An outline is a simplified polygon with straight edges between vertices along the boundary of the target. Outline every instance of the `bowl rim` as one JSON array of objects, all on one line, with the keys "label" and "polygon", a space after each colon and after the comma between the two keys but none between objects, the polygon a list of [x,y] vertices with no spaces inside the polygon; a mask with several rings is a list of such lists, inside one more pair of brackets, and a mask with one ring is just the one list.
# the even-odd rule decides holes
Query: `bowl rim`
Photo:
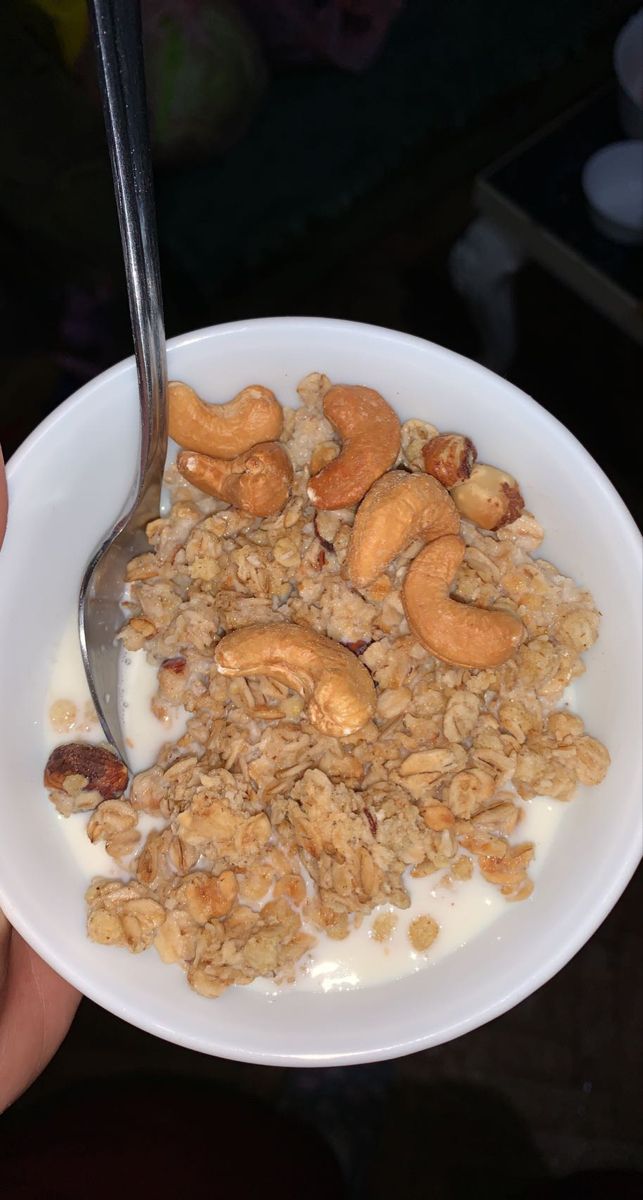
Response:
[{"label": "bowl rim", "polygon": [[[0,879],[0,906],[12,926],[51,968],[89,999],[116,1016],[149,1033],[189,1049],[241,1062],[287,1067],[336,1066],[380,1061],[399,1057],[444,1044],[499,1017],[540,988],[562,969],[595,933],[623,893],[642,858],[643,850],[635,837],[630,837],[624,854],[607,887],[598,896],[596,902],[587,908],[584,920],[550,956],[527,973],[508,992],[451,1025],[423,1036],[399,1037],[394,1044],[378,1045],[374,1049],[316,1054],[260,1053],[234,1045],[216,1044],[217,1030],[207,1041],[202,1036],[179,1032],[130,1004],[120,1003],[117,997],[68,964],[55,945],[48,944],[31,921],[15,908]],[[550,426],[590,464],[596,484],[620,513],[622,538],[629,541],[640,576],[642,539],[636,522],[613,484],[582,444],[562,422],[522,390],[474,360],[420,337],[371,324],[331,318],[281,316],[249,319],[201,327],[167,340],[168,351],[222,335],[250,330],[265,331],[279,327],[285,331],[356,329],[379,338],[418,347],[430,347],[432,353],[450,361],[456,359],[475,374],[483,372],[527,411],[536,409]],[[68,413],[85,402],[97,385],[114,380],[133,369],[134,359],[132,355],[97,375],[64,401],[36,427],[8,460],[9,509],[11,505],[11,480],[33,448]]]}]

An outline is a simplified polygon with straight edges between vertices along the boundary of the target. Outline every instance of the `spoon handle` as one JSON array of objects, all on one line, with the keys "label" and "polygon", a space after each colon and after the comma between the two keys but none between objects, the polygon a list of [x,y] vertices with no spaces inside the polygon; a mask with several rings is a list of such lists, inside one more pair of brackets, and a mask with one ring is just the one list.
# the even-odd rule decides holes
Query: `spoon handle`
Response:
[{"label": "spoon handle", "polygon": [[167,445],[167,420],[166,409],[167,367],[154,202],[150,143],[147,114],[140,7],[139,0],[89,0],[106,131],[118,212],[138,376],[141,412],[140,470],[136,490],[138,500],[149,489],[158,491]]}]

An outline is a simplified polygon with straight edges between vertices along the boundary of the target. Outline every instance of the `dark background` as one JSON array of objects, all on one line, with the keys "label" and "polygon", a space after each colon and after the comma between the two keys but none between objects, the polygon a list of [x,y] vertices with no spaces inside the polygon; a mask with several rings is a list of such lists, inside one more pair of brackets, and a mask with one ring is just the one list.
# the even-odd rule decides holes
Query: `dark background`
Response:
[{"label": "dark background", "polygon": [[[475,214],[472,196],[476,174],[571,107],[611,83],[613,38],[636,4],[611,0],[426,0],[402,4],[314,3],[226,6],[207,1],[144,0],[157,167],[157,201],[168,334],[240,317],[305,314],[344,317],[406,330],[479,359],[484,354],[469,311],[450,283],[448,254]],[[141,1034],[84,1001],[68,1039],[47,1071],[0,1124],[0,1196],[130,1195],[139,1176],[161,1197],[194,1180],[244,1195],[389,1195],[457,1200],[460,1196],[639,1195],[643,1165],[643,996],[642,879],[640,871],[608,919],[583,950],[555,979],[504,1017],[450,1045],[384,1066],[315,1072],[258,1068],[208,1059]],[[56,404],[99,371],[130,353],[129,331],[103,134],[82,15],[54,25],[39,4],[6,0],[0,7],[0,433],[6,458]],[[572,429],[613,481],[640,524],[643,505],[634,430],[640,411],[643,349],[542,269],[528,262],[516,277],[517,348],[506,374]],[[89,1148],[105,1165],[78,1191],[63,1163],[84,1162]],[[540,182],[534,177],[526,188],[537,209]]]}]

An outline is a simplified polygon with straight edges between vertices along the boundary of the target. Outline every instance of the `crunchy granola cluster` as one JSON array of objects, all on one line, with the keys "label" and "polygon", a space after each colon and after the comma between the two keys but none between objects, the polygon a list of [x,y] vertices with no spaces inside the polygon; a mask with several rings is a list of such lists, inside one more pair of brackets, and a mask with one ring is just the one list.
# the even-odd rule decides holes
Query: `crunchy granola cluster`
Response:
[{"label": "crunchy granola cluster", "polygon": [[[138,952],[154,944],[164,962],[180,964],[193,988],[209,997],[261,975],[288,982],[320,930],[338,939],[381,903],[407,908],[406,872],[417,878],[441,871],[460,885],[477,869],[510,900],[524,899],[532,889],[528,871],[535,847],[518,839],[523,801],[540,794],[569,801],[578,786],[601,782],[610,761],[607,751],[562,704],[567,685],[584,671],[582,655],[597,638],[599,618],[591,596],[545,560],[532,558],[544,533],[527,511],[494,533],[462,521],[466,552],[452,592],[461,601],[507,610],[521,619],[527,634],[516,654],[501,666],[482,670],[450,666],[431,656],[409,631],[399,591],[406,567],[419,548],[413,543],[373,582],[358,591],[343,574],[355,508],[316,512],[307,498],[308,477],[337,456],[337,440],[320,406],[328,381],[313,375],[301,385],[302,407],[285,411],[284,443],[295,469],[291,497],[279,515],[260,519],[203,496],[170,469],[174,507],[147,528],[152,550],[131,562],[128,569],[130,617],[120,636],[127,650],[143,650],[159,667],[154,709],[161,719],[176,704],[190,713],[186,735],[163,749],[155,766],[133,778],[128,798],[109,792],[81,767],[51,783],[53,801],[63,814],[91,810],[87,831],[132,877],[123,881],[95,880],[87,892],[89,937]],[[348,645],[369,671],[378,693],[374,716],[357,732],[339,739],[322,733],[311,723],[302,697],[272,678],[225,678],[215,669],[214,650],[223,635],[246,626],[287,620]],[[410,421],[402,427],[400,465],[422,472],[422,446],[438,431],[424,422]],[[439,933],[429,914],[414,919],[408,932],[413,948],[423,953]],[[395,927],[389,912],[375,917],[374,938],[385,943]],[[159,825],[140,847],[139,814],[156,817]]]}]

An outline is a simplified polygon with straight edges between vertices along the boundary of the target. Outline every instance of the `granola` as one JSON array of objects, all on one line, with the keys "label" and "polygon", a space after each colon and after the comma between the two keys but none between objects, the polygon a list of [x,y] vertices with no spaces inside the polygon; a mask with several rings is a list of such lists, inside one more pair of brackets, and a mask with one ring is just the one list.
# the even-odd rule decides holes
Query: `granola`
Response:
[{"label": "granola", "polygon": [[[582,656],[598,637],[599,615],[590,594],[543,559],[533,558],[544,532],[528,511],[494,532],[462,520],[466,552],[451,593],[465,603],[504,609],[521,619],[527,635],[514,656],[497,668],[468,670],[435,659],[410,632],[401,599],[401,582],[420,544],[408,545],[378,578],[360,590],[350,584],[343,571],[356,508],[316,512],[307,496],[308,479],[338,457],[338,439],[321,406],[331,382],[314,374],[300,384],[301,407],[284,411],[283,443],[295,470],[290,498],[279,514],[258,519],[197,491],[171,466],[167,472],[173,507],[147,527],[151,550],[131,562],[126,573],[130,616],[119,637],[128,651],[143,651],[159,670],[154,710],[160,719],[179,704],[189,713],[186,733],[162,750],[155,765],[113,790],[66,751],[57,758],[71,767],[47,776],[52,800],[62,815],[89,810],[87,836],[101,841],[127,877],[94,880],[86,894],[89,938],[138,952],[154,945],[164,962],[179,964],[193,989],[211,998],[259,976],[290,983],[319,932],[341,940],[373,910],[372,938],[385,944],[397,923],[389,908],[408,908],[407,879],[437,874],[452,887],[463,887],[476,869],[510,901],[528,897],[534,846],[516,841],[524,801],[539,794],[569,801],[579,785],[598,784],[608,770],[609,754],[565,705],[565,689],[584,669]],[[227,678],[217,671],[213,653],[224,634],[253,625],[286,621],[341,642],[359,658],[375,684],[377,701],[372,717],[356,732],[337,739],[314,726],[303,697],[269,676]],[[422,448],[438,430],[415,419],[402,425],[399,469],[423,472]],[[420,955],[440,936],[436,921],[427,912],[411,921],[407,937]],[[159,825],[141,842],[140,814],[152,816]],[[60,733],[70,727],[66,701],[54,713]]]}]

